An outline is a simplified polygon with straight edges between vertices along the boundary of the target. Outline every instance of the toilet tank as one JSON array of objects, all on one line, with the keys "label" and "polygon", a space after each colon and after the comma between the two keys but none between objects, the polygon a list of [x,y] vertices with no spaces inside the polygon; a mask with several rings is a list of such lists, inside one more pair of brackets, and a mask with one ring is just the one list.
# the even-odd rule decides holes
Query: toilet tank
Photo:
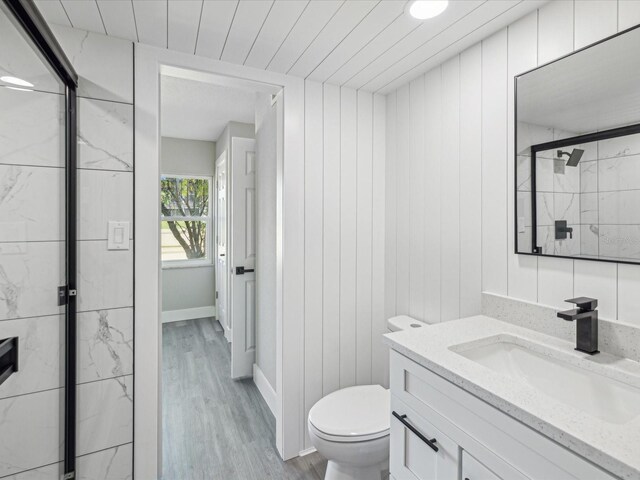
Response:
[{"label": "toilet tank", "polygon": [[400,315],[389,318],[387,322],[387,328],[389,332],[393,332],[398,331],[412,329],[422,328],[429,325],[425,323],[408,316],[404,315]]}]

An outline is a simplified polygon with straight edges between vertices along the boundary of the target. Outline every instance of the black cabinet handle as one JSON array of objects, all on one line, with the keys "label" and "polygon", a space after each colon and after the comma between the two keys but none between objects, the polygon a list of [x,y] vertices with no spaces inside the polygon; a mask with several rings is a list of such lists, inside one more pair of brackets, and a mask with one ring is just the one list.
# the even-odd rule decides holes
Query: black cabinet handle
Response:
[{"label": "black cabinet handle", "polygon": [[407,428],[413,433],[421,440],[429,446],[434,452],[438,452],[439,448],[434,444],[438,442],[435,438],[431,439],[428,439],[412,425],[406,419],[408,415],[401,415],[394,411],[391,413],[395,417]]}]

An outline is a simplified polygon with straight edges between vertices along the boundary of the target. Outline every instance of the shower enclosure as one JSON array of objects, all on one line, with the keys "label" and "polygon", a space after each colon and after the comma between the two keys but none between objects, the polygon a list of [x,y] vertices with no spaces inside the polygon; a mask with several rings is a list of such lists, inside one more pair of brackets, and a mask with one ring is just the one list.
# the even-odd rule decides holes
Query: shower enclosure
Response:
[{"label": "shower enclosure", "polygon": [[31,0],[0,0],[0,478],[23,479],[75,479],[76,395],[76,143],[76,97],[77,75]]}]

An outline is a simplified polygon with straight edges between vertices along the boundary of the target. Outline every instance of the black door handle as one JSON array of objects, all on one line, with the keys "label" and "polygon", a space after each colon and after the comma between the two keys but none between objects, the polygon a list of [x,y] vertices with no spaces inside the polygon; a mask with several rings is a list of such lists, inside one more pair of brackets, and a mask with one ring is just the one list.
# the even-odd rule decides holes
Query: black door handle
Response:
[{"label": "black door handle", "polygon": [[438,441],[434,438],[432,439],[428,439],[412,425],[406,419],[408,415],[400,415],[394,411],[392,413],[394,417],[395,417],[407,428],[413,433],[421,440],[429,446],[434,452],[438,452],[439,448],[435,445]]},{"label": "black door handle", "polygon": [[240,267],[236,267],[236,275],[243,275],[244,273],[248,273],[256,271],[253,269],[248,269],[242,266]]}]

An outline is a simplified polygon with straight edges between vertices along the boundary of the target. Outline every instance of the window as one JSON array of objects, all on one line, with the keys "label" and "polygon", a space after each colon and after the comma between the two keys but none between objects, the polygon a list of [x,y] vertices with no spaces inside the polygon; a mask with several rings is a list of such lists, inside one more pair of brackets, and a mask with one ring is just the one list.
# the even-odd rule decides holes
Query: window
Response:
[{"label": "window", "polygon": [[164,266],[172,266],[202,264],[211,264],[210,244],[211,228],[211,210],[210,206],[211,186],[211,178],[205,177],[171,175],[161,176],[161,256]]}]

